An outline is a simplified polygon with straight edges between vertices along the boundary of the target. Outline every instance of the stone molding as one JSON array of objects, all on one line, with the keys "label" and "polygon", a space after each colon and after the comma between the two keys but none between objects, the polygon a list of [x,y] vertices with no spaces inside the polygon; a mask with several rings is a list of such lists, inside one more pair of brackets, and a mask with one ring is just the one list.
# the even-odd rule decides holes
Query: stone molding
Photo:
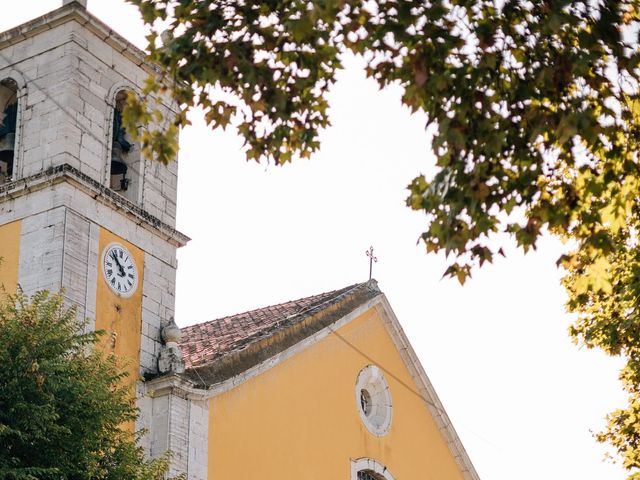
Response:
[{"label": "stone molding", "polygon": [[0,204],[8,200],[63,182],[68,182],[73,184],[90,195],[97,201],[120,211],[139,225],[159,236],[178,248],[186,245],[190,238],[152,215],[140,207],[68,164],[61,164],[44,171],[0,186]]},{"label": "stone molding", "polygon": [[48,30],[72,20],[76,21],[89,30],[115,50],[128,58],[137,65],[145,69],[148,73],[156,75],[160,74],[160,69],[146,60],[147,54],[134,45],[89,12],[79,2],[70,2],[57,9],[11,29],[0,33],[0,50],[34,36],[43,31]]},{"label": "stone molding", "polygon": [[212,397],[209,391],[197,388],[195,384],[177,373],[173,373],[154,378],[140,383],[142,390],[142,394],[152,398],[169,394],[175,395],[181,398],[198,401],[206,400]]},{"label": "stone molding", "polygon": [[381,295],[376,307],[386,327],[413,379],[427,407],[431,413],[440,431],[463,474],[465,480],[481,480],[478,475],[462,443],[437,394],[391,307],[385,296]]},{"label": "stone molding", "polygon": [[[136,46],[89,12],[79,1],[72,1],[57,9],[13,28],[0,33],[0,50],[9,47],[27,39],[35,36],[44,31],[52,29],[70,21],[75,21],[92,33],[102,41],[150,75],[154,76],[171,89],[173,83],[162,74],[162,69],[157,65],[149,61],[147,53]],[[173,102],[166,102],[162,99],[162,104],[176,114],[179,112],[179,106]],[[78,36],[72,34],[69,40],[82,46],[83,40],[79,41]]]}]

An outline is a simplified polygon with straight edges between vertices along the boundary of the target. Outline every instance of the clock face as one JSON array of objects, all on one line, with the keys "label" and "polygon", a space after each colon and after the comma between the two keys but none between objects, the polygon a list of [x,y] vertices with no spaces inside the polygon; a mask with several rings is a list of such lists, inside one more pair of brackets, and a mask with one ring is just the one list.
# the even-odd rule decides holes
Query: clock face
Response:
[{"label": "clock face", "polygon": [[104,249],[103,256],[103,271],[105,279],[110,288],[117,294],[123,297],[131,296],[136,291],[138,280],[138,271],[134,260],[131,254],[125,247],[118,243],[111,243]]}]

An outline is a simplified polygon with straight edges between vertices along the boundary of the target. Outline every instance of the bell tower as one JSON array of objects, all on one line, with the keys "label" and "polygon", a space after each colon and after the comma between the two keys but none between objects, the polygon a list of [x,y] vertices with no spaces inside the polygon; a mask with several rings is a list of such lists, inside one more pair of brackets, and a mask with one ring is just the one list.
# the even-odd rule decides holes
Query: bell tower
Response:
[{"label": "bell tower", "polygon": [[[190,239],[175,229],[177,176],[177,161],[166,166],[143,158],[139,146],[123,130],[120,116],[127,92],[139,93],[146,77],[159,72],[145,61],[145,54],[87,12],[83,2],[65,0],[63,7],[6,32],[0,34],[0,258],[0,282],[9,293],[19,287],[28,295],[40,290],[63,291],[66,301],[77,308],[79,317],[88,319],[90,328],[104,329],[106,347],[129,359],[132,378],[157,373],[162,329],[173,317],[177,249]],[[162,104],[167,117],[174,107],[167,101]]]}]

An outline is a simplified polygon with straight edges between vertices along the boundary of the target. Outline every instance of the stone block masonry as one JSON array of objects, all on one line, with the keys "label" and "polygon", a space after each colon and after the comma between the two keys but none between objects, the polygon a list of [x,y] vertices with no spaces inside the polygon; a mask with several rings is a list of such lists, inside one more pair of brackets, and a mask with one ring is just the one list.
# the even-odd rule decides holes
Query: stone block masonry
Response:
[{"label": "stone block masonry", "polygon": [[[121,90],[140,91],[146,78],[155,70],[144,63],[144,54],[72,1],[68,6],[51,13],[45,29],[41,18],[0,35],[0,80],[11,77],[18,83],[20,95],[19,110],[19,139],[16,146],[15,173],[14,178],[25,178],[57,165],[68,164],[102,185],[108,186],[110,181],[111,131],[116,94]],[[177,187],[177,164],[163,165],[143,159],[142,164],[131,170],[133,175],[141,175],[131,181],[140,191],[131,200],[151,215],[168,225],[175,227]],[[165,102],[162,107],[167,118],[172,115],[173,107]]]},{"label": "stone block masonry", "polygon": [[[139,354],[140,376],[147,378],[157,377],[162,328],[175,313],[176,249],[188,242],[189,238],[175,230],[178,168],[176,162],[166,165],[140,158],[138,144],[125,156],[112,156],[114,114],[122,92],[140,92],[148,75],[158,74],[157,69],[145,62],[145,54],[87,12],[85,1],[64,0],[61,8],[0,35],[0,80],[11,79],[17,84],[18,113],[12,177],[0,186],[0,226],[20,220],[18,283],[29,296],[40,290],[62,291],[67,304],[77,307],[78,317],[87,320],[87,329],[104,328],[120,339],[114,346],[123,356],[134,357]],[[157,394],[148,390],[144,381],[137,384],[137,400],[140,412],[136,427],[150,432],[141,439],[141,445],[151,456],[159,456],[168,450],[174,451],[171,474],[187,473],[190,480],[205,480],[207,472],[208,409],[206,401],[175,394],[171,388]],[[135,295],[127,297],[110,292],[103,277],[101,247],[120,239],[135,253],[141,280]],[[112,165],[126,160],[130,188],[117,190],[120,184],[111,179]],[[169,118],[176,109],[165,97],[160,100],[165,118]]]},{"label": "stone block masonry", "polygon": [[[176,258],[175,240],[160,236],[155,228],[144,228],[140,219],[127,210],[124,201],[120,208],[115,208],[105,200],[100,202],[101,192],[91,190],[92,184],[81,185],[50,174],[20,183],[20,189],[0,192],[0,225],[22,220],[18,283],[25,293],[32,294],[39,290],[63,291],[67,302],[77,307],[79,318],[87,318],[90,329],[95,323],[97,282],[104,281],[101,274],[98,242],[100,229],[105,228],[120,237],[128,240],[145,252],[143,276],[141,312],[142,318],[140,360],[142,375],[156,374],[157,370],[157,358],[161,344],[160,329],[174,315]],[[187,239],[176,232],[178,242]]]}]

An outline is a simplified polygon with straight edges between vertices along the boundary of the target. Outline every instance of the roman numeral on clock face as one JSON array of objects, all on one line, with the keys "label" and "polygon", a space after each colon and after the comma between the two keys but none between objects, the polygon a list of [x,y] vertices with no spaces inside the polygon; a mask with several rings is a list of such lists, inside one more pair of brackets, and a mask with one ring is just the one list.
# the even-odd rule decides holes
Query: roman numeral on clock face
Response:
[{"label": "roman numeral on clock face", "polygon": [[104,249],[103,254],[103,271],[105,279],[112,290],[119,295],[128,296],[134,293],[137,288],[137,271],[135,261],[126,248],[117,244],[111,244]]}]

